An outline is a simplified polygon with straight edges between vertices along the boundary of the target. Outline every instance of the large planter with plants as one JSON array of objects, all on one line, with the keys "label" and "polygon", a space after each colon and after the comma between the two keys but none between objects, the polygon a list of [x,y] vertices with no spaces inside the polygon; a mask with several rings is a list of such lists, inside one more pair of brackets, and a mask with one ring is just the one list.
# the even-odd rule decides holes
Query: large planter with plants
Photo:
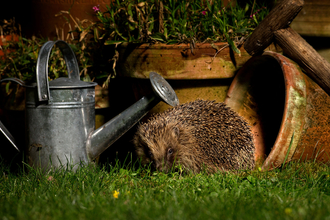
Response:
[{"label": "large planter with plants", "polygon": [[[150,72],[155,71],[167,79],[175,90],[181,103],[193,100],[197,98],[212,99],[223,102],[230,82],[236,72],[250,57],[244,50],[242,45],[248,36],[268,12],[267,7],[254,4],[241,3],[234,1],[225,2],[220,0],[212,1],[164,1],[134,1],[112,2],[106,11],[98,11],[97,16],[103,27],[104,34],[102,37],[107,45],[114,45],[113,69],[117,77],[129,78],[137,99],[146,93],[149,89],[145,82]],[[153,109],[164,110],[159,105]],[[121,86],[126,89],[128,82]]]},{"label": "large planter with plants", "polygon": [[[118,76],[132,78],[131,83],[137,99],[150,91],[147,80],[142,80],[148,78],[150,72],[154,71],[166,78],[175,90],[181,103],[192,101],[198,98],[211,100],[215,100],[220,102],[224,100],[231,81],[236,73],[251,56],[245,51],[243,46],[239,48],[240,53],[236,53],[232,51],[227,43],[206,43],[202,44],[196,44],[193,50],[186,44],[171,45],[161,44],[155,44],[151,45],[145,44],[126,44],[120,45],[118,49],[120,56],[116,66]],[[164,103],[160,103],[150,112],[157,112],[165,110],[168,106]],[[271,45],[267,50],[271,50],[276,51],[275,45]]]}]

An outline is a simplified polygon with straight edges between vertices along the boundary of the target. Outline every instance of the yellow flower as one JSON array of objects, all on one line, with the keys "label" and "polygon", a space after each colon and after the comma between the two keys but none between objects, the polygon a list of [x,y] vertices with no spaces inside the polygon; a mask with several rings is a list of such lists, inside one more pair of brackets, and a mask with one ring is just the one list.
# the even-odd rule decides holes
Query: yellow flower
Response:
[{"label": "yellow flower", "polygon": [[292,213],[292,208],[285,208],[285,213],[289,215]]},{"label": "yellow flower", "polygon": [[117,199],[120,193],[118,192],[120,191],[115,191],[117,190],[113,191],[113,197]]}]

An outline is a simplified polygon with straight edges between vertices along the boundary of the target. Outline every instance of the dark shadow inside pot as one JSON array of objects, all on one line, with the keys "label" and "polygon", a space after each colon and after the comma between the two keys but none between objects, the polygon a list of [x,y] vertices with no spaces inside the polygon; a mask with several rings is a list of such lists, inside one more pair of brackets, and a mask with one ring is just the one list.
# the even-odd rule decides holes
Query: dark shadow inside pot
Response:
[{"label": "dark shadow inside pot", "polygon": [[254,136],[254,140],[256,147],[256,160],[261,162],[265,160],[273,147],[277,137],[281,126],[285,102],[285,82],[283,73],[280,65],[277,60],[270,56],[263,56],[248,61],[240,70],[230,86],[225,103],[248,121],[251,127],[252,132]]}]

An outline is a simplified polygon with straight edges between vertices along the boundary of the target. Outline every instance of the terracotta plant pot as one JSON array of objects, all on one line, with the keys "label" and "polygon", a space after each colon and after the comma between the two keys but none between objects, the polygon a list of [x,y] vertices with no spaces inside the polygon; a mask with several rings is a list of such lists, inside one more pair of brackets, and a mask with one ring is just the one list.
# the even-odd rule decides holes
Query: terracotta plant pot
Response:
[{"label": "terracotta plant pot", "polygon": [[[243,48],[241,57],[236,54],[230,52],[228,46],[215,57],[216,51],[209,43],[204,44],[197,44],[195,49],[191,50],[188,44],[173,45],[159,44],[150,45],[148,44],[123,44],[119,49],[120,59],[117,68],[120,75],[135,78],[148,78],[150,71],[154,71],[161,75],[166,79],[203,79],[226,78],[230,78],[234,76],[235,70],[247,61],[250,57]],[[227,43],[216,43],[216,47],[220,48],[224,47]]]},{"label": "terracotta plant pot", "polygon": [[[11,34],[13,35],[9,35],[1,36],[0,39],[0,46],[6,45],[5,44],[9,41],[17,41],[19,40],[19,36],[15,34]],[[0,50],[0,58],[3,58],[4,54],[3,50]],[[10,52],[10,50],[7,51]]]},{"label": "terracotta plant pot", "polygon": [[[219,102],[224,101],[229,86],[232,79],[237,71],[251,56],[241,47],[241,56],[233,52],[227,47],[216,55],[216,50],[208,43],[203,44],[196,44],[196,48],[192,52],[188,44],[175,45],[157,44],[152,45],[146,44],[124,44],[119,47],[119,60],[116,67],[117,71],[119,77],[128,77],[135,80],[131,83],[135,92],[136,99],[141,98],[146,92],[146,88],[148,88],[150,83],[147,79],[151,71],[155,71],[167,79],[176,92],[181,103],[192,101],[199,98],[215,100]],[[168,108],[168,104],[160,103],[150,111],[153,113],[162,111]],[[216,43],[215,46],[219,49],[225,46],[227,43]],[[273,44],[267,50],[276,50]]]},{"label": "terracotta plant pot", "polygon": [[272,52],[266,52],[261,56],[253,57],[242,67],[233,81],[229,89],[225,103],[246,119],[250,123],[254,137],[254,141],[256,146],[256,153],[255,157],[258,162],[262,163],[262,169],[266,170],[281,166],[288,154],[286,162],[295,161],[313,160],[323,162],[328,162],[330,155],[330,133],[328,124],[328,120],[330,116],[330,98],[320,87],[301,71],[299,67],[290,60],[282,55]]}]

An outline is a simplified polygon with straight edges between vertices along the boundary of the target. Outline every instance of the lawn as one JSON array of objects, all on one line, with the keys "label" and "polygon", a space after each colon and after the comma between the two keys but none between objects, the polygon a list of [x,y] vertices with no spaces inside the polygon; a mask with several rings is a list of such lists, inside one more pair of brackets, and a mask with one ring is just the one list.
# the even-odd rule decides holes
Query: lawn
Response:
[{"label": "lawn", "polygon": [[330,219],[330,168],[324,164],[304,163],[292,163],[283,168],[265,172],[257,170],[251,171],[242,171],[211,174],[203,173],[195,175],[172,172],[168,174],[153,172],[148,169],[135,166],[121,166],[118,162],[116,165],[88,166],[80,169],[76,172],[65,170],[44,174],[27,166],[22,167],[18,172],[12,172],[4,165],[0,165],[0,219],[131,219],[237,219]]}]

